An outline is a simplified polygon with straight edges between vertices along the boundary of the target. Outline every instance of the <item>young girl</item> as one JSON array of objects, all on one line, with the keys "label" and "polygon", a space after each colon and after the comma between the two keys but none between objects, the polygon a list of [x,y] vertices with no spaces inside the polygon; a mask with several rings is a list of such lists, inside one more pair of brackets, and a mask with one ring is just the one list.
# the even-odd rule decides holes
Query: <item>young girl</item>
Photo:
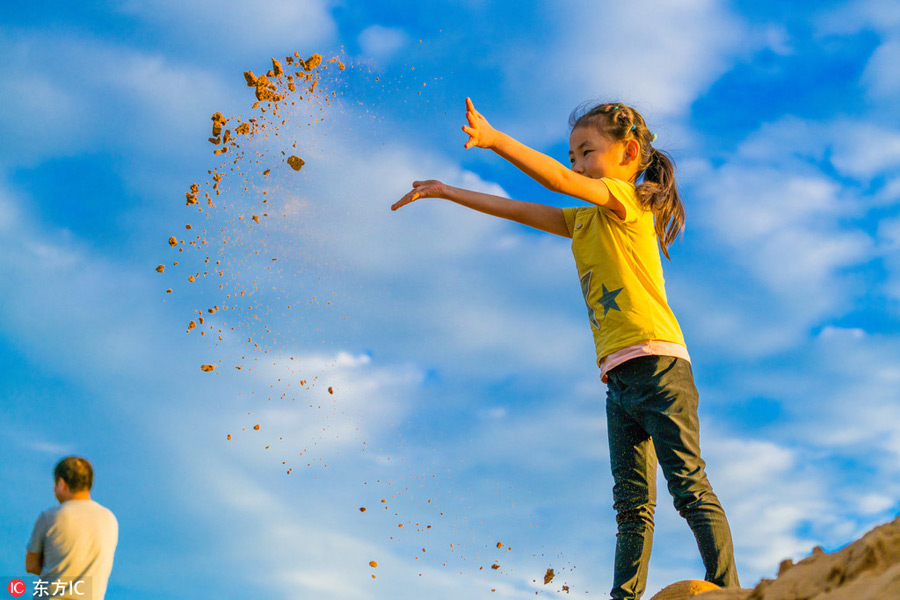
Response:
[{"label": "young girl", "polygon": [[420,198],[442,198],[493,215],[572,239],[572,248],[594,338],[602,380],[607,384],[607,414],[614,503],[618,525],[612,598],[639,599],[644,591],[652,542],[657,462],[661,465],[677,510],[686,519],[696,539],[709,581],[721,586],[738,586],[730,528],[723,510],[706,477],[699,447],[698,396],[681,330],[667,302],[658,245],[668,259],[668,247],[684,228],[684,212],[674,180],[674,166],[668,157],[650,145],[655,140],[638,111],[621,103],[604,103],[570,117],[570,169],[493,128],[467,98],[466,147],[489,148],[549,189],[587,202],[591,206],[563,209],[541,204],[512,200],[448,186],[436,180],[413,182],[413,189],[391,207],[393,211]]}]

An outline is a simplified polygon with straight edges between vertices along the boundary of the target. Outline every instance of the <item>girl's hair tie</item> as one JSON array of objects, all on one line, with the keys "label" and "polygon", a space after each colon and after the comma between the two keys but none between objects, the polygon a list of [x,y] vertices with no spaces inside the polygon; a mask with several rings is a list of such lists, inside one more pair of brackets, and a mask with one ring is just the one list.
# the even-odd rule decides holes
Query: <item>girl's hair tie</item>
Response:
[{"label": "girl's hair tie", "polygon": [[656,141],[657,140],[657,136],[655,133],[651,135],[650,141],[651,143]]},{"label": "girl's hair tie", "polygon": [[633,124],[630,130],[630,131],[634,131],[636,128],[636,124]]}]

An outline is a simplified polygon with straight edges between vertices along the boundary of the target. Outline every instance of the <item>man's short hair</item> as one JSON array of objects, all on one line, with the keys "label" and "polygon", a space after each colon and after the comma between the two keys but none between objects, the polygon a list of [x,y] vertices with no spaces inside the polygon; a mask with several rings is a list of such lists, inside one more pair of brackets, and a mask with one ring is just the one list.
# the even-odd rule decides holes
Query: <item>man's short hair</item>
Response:
[{"label": "man's short hair", "polygon": [[93,470],[89,461],[85,458],[74,456],[69,456],[59,461],[54,470],[54,481],[61,479],[66,482],[71,492],[90,491],[93,481]]}]

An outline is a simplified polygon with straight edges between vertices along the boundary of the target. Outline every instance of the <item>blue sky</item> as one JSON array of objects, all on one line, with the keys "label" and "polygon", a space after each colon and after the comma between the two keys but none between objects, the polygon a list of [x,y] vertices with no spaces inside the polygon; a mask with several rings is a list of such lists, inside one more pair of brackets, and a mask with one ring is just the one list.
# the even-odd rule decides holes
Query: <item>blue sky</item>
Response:
[{"label": "blue sky", "polygon": [[[523,199],[569,206],[487,151],[462,150],[463,99],[470,95],[493,125],[564,161],[568,113],[584,100],[620,99],[638,107],[676,162],[688,216],[686,233],[665,265],[668,294],[686,336],[701,397],[702,444],[711,480],[730,517],[743,584],[774,575],[783,557],[802,558],[817,544],[833,550],[900,512],[900,358],[900,108],[900,12],[888,1],[783,3],[651,2],[337,2],[318,0],[237,3],[124,1],[24,4],[0,11],[0,131],[0,354],[6,366],[0,379],[0,574],[23,575],[24,547],[38,512],[53,505],[51,468],[70,452],[90,457],[97,472],[94,497],[118,515],[122,531],[108,597],[132,599],[279,595],[288,598],[523,598],[571,591],[601,598],[610,588],[614,529],[602,386],[568,242],[438,201],[422,201],[394,214],[388,208],[417,179],[431,178]],[[198,216],[184,207],[184,191],[218,164],[207,141],[211,113],[250,116],[251,95],[240,73],[294,52],[340,56],[349,68],[323,76],[322,87],[339,95],[314,126],[299,112],[280,131],[307,161],[300,174],[281,167],[242,196],[233,176],[210,226],[210,245],[226,263],[224,283],[252,290],[255,308],[209,317],[225,338],[184,331],[195,310],[220,301],[216,282],[186,283],[187,269],[202,256],[184,252],[184,268],[153,269],[177,259],[165,241]],[[648,592],[703,573],[691,535],[661,488]],[[231,215],[252,215],[264,189],[279,214],[252,230]],[[277,168],[280,139],[252,146]],[[541,577],[550,566],[558,577],[545,587]],[[222,361],[211,375],[198,366]]]}]

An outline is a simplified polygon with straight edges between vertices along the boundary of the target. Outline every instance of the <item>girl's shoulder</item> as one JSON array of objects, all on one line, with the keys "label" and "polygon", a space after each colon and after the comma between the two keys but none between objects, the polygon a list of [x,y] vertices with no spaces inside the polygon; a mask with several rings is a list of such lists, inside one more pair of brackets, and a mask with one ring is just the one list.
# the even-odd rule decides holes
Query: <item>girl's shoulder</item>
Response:
[{"label": "girl's shoulder", "polygon": [[625,218],[621,220],[609,211],[607,211],[614,220],[626,224],[631,224],[636,222],[646,215],[646,211],[642,206],[638,198],[635,186],[633,183],[619,179],[605,177],[601,179],[607,187],[611,195],[625,207]]}]

